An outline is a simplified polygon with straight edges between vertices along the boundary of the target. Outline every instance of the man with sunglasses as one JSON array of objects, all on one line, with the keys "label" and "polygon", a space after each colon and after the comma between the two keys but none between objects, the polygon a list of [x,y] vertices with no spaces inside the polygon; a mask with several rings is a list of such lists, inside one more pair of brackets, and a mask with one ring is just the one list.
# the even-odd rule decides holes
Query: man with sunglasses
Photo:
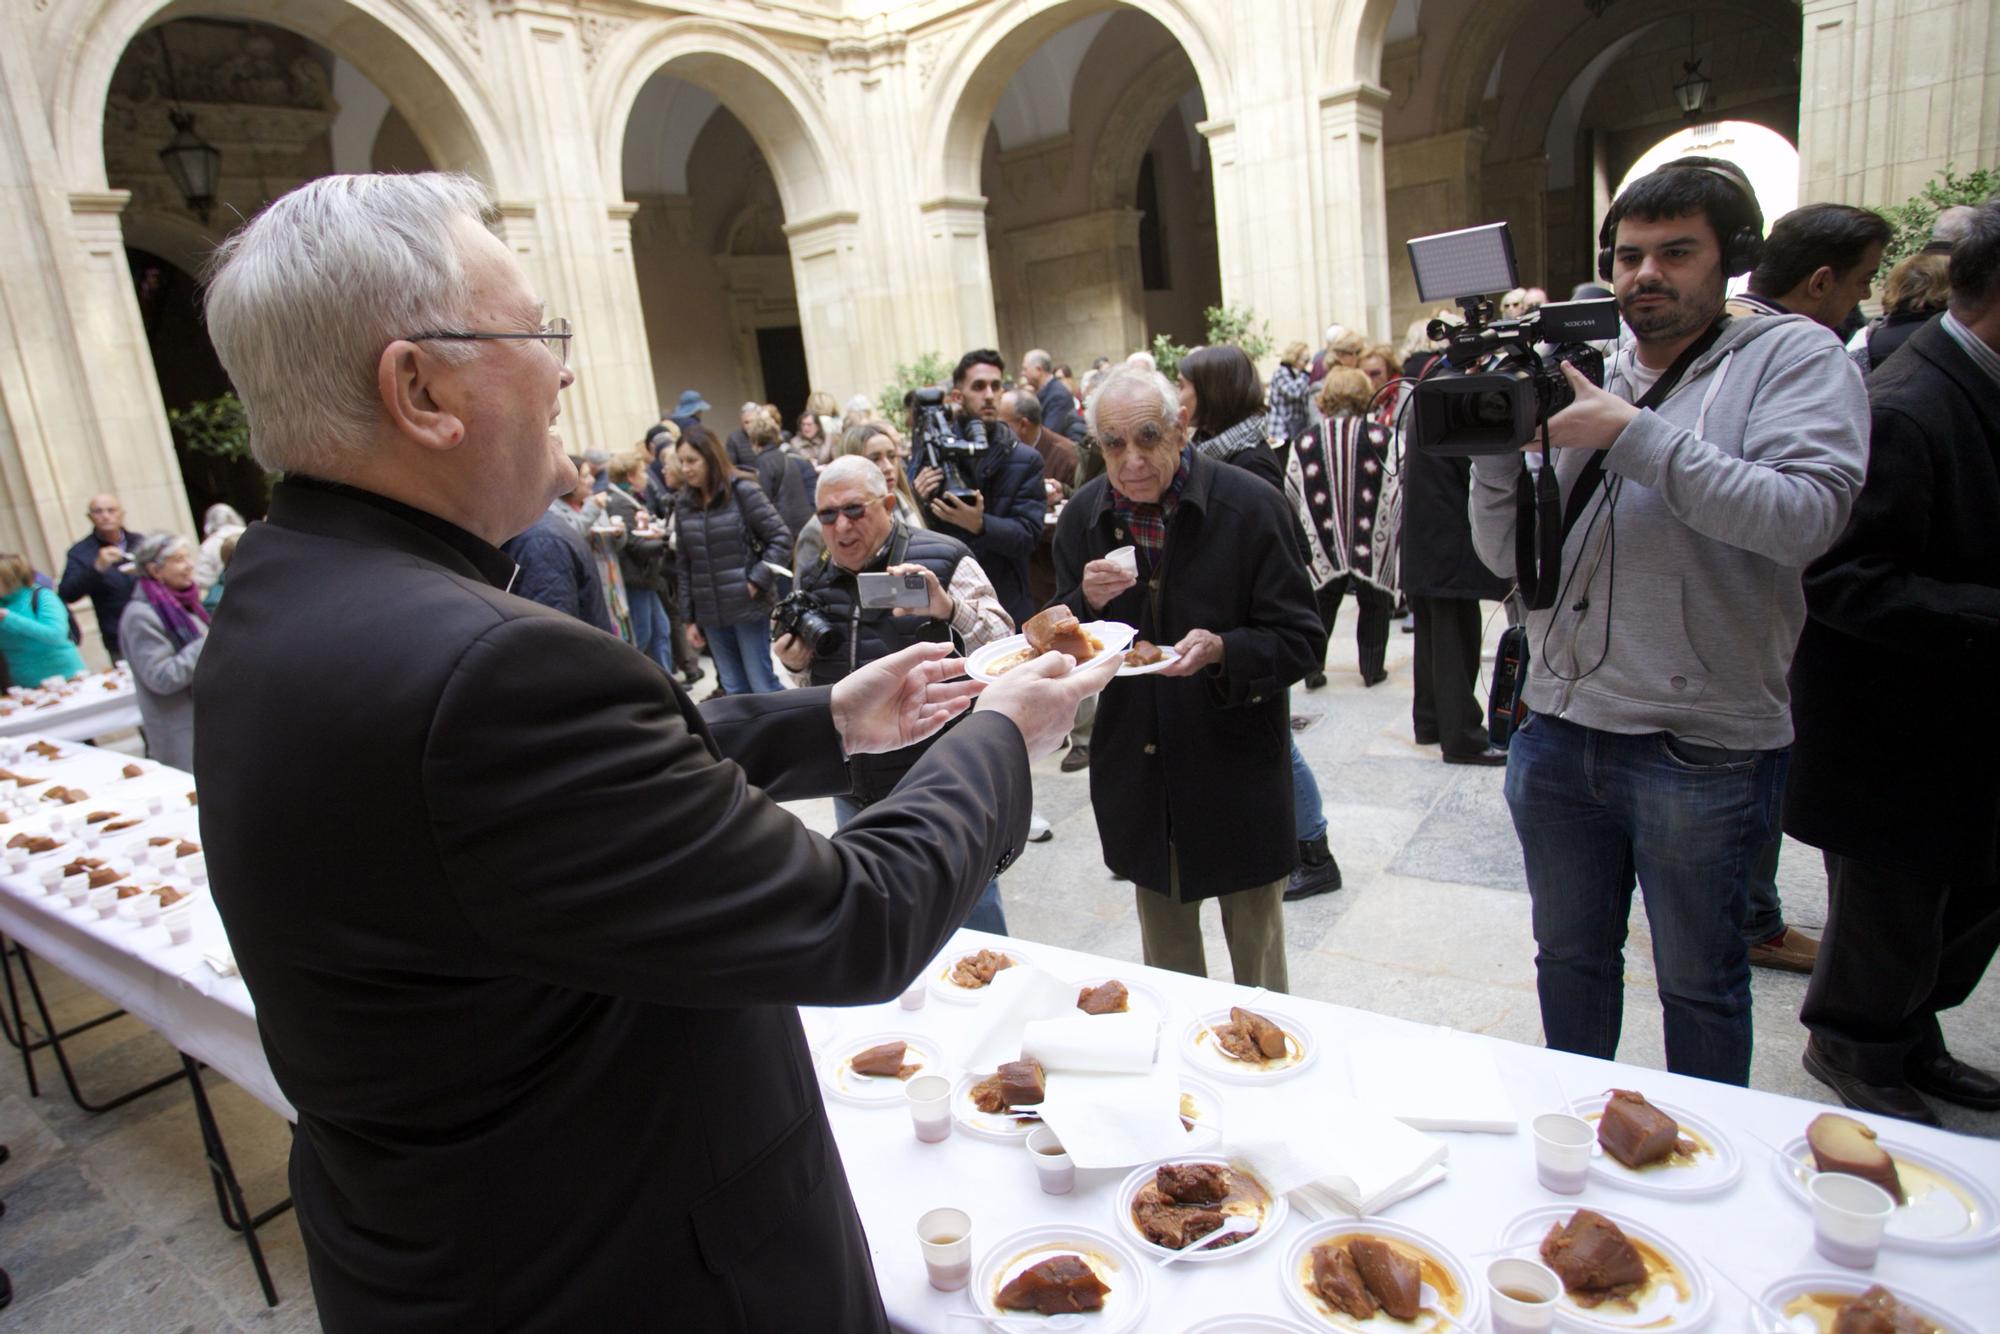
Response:
[{"label": "man with sunglasses", "polygon": [[[776,654],[797,685],[830,686],[864,665],[920,642],[951,642],[961,654],[1011,635],[1016,628],[983,569],[963,542],[943,533],[910,527],[896,512],[896,502],[879,467],[860,455],[836,459],[818,476],[817,513],[826,546],[820,555],[798,572],[797,590],[815,598],[828,621],[842,632],[842,642],[816,653],[795,634],[780,635],[775,644]],[[851,758],[851,791],[834,799],[838,825],[844,826],[862,810],[887,795],[937,740],[935,736],[898,750]],[[919,608],[864,607],[857,575],[884,573],[920,576],[928,593],[928,604]],[[964,924],[970,928],[1005,934],[998,879],[992,879]]]}]

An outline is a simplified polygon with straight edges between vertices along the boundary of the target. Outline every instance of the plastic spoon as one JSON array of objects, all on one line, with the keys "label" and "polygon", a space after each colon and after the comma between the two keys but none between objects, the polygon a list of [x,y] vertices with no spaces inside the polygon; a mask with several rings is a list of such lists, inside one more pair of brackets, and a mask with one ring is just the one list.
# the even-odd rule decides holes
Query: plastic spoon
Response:
[{"label": "plastic spoon", "polygon": [[1812,1326],[1809,1317],[1802,1317],[1807,1323],[1803,1325],[1795,1324],[1791,1318],[1776,1310],[1763,1301],[1711,1259],[1704,1257],[1708,1267],[1742,1295],[1767,1323],[1762,1327],[1765,1334],[1797,1334],[1803,1329],[1810,1333]]},{"label": "plastic spoon", "polygon": [[1227,1216],[1220,1228],[1188,1246],[1169,1255],[1158,1262],[1162,1268],[1216,1244],[1227,1237],[1254,1232],[1260,1227],[1258,1221],[1239,1214]]},{"label": "plastic spoon", "polygon": [[1476,1330],[1455,1318],[1443,1307],[1441,1293],[1432,1285],[1425,1282],[1420,1284],[1419,1294],[1421,1309],[1437,1316],[1455,1329],[1466,1331],[1466,1334],[1479,1334]]}]

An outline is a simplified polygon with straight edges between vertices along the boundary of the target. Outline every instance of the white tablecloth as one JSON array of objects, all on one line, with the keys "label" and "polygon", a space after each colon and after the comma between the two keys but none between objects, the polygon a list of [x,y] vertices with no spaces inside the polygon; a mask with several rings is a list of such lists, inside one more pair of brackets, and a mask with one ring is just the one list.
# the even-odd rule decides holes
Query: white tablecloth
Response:
[{"label": "white tablecloth", "polygon": [[[1727,1194],[1691,1201],[1662,1201],[1592,1183],[1581,1197],[1555,1196],[1536,1185],[1529,1134],[1441,1133],[1449,1148],[1447,1180],[1384,1211],[1384,1217],[1429,1233],[1464,1258],[1498,1245],[1501,1227],[1526,1209],[1553,1204],[1585,1204],[1652,1222],[1688,1250],[1756,1290],[1790,1273],[1832,1268],[1812,1251],[1810,1215],[1784,1194],[1767,1148],[1798,1137],[1822,1105],[1483,1038],[1465,1039],[1489,1045],[1521,1120],[1609,1087],[1632,1087],[1709,1120],[1728,1133],[1744,1161],[1743,1176]],[[1045,1196],[1022,1146],[978,1140],[960,1130],[938,1145],[919,1144],[901,1103],[876,1111],[828,1099],[827,1104],[891,1318],[900,1328],[939,1331],[972,1328],[944,1314],[971,1309],[966,1293],[944,1294],[929,1288],[914,1233],[917,1217],[940,1204],[972,1213],[975,1266],[989,1244],[1021,1228],[1049,1222],[1080,1224],[1116,1234],[1112,1197],[1127,1170],[1079,1171],[1073,1195]],[[131,1012],[178,1048],[216,1068],[288,1120],[295,1116],[270,1076],[244,984],[217,974],[202,954],[227,946],[211,904],[198,898],[194,941],[171,947],[162,928],[105,920],[40,890],[38,858],[27,874],[0,874],[0,931]],[[1154,1271],[1145,1331],[1179,1331],[1207,1317],[1254,1312],[1289,1317],[1280,1286],[1283,1253],[1310,1221],[1295,1211],[1277,1238],[1239,1259]],[[1357,1010],[1289,997],[1268,999],[1309,1028],[1324,1048],[1313,1068],[1274,1089],[1246,1089],[1195,1071],[1222,1094],[1225,1113],[1251,1099],[1281,1099],[1305,1135],[1316,1126],[1315,1100],[1351,1092],[1342,1046],[1350,1038],[1415,1039],[1431,1029]],[[128,757],[68,745],[66,758],[47,764],[31,757],[8,766],[90,790],[90,801],[67,808],[77,820],[96,808],[144,813],[150,796],[166,797],[167,812],[106,841],[106,847],[164,832],[196,837],[188,775],[152,764],[141,778],[120,776]],[[1238,988],[1040,944],[1018,944],[1038,966],[1066,980],[1121,978],[1150,985],[1173,1011],[1161,1034],[1160,1060],[1178,1069],[1181,1031],[1194,1015],[1251,999]],[[1980,1331],[2000,1331],[2000,1249],[1947,1258],[1884,1249],[1874,1277],[1967,1315]],[[851,1010],[803,1009],[808,1040],[817,1047],[877,1032],[908,1032],[936,1039],[954,1067],[978,1019],[977,1009],[933,999],[915,1013],[889,1004]],[[2000,1188],[2000,1143],[1894,1123],[1890,1134]],[[1717,1295],[1709,1330],[1746,1330],[1747,1304],[1728,1284],[1710,1278]],[[953,939],[947,956],[1013,943],[964,930]],[[15,832],[47,821],[40,809],[0,827]],[[82,850],[68,846],[50,856],[61,862]]]},{"label": "white tablecloth", "polygon": [[[20,942],[30,953],[90,987],[158,1032],[180,1050],[213,1067],[288,1120],[296,1117],[271,1076],[256,1030],[253,1008],[241,978],[220,976],[202,957],[209,951],[226,950],[226,938],[208,895],[197,891],[192,909],[194,932],[188,944],[172,945],[162,925],[143,926],[119,917],[104,921],[90,907],[72,908],[64,895],[45,893],[38,874],[46,867],[83,855],[109,857],[151,836],[169,835],[199,842],[197,816],[187,799],[194,780],[182,771],[69,742],[63,759],[50,762],[30,753],[5,765],[13,771],[47,778],[51,783],[84,788],[90,795],[86,801],[60,808],[74,827],[93,811],[111,810],[144,819],[138,827],[106,835],[94,852],[72,837],[61,849],[32,859],[25,873],[0,869],[0,932]],[[31,814],[8,810],[9,822],[0,826],[0,843],[20,832],[43,833],[56,803],[40,802]],[[187,872],[200,863],[182,860],[171,872],[138,866],[122,883],[192,885]],[[122,768],[135,763],[146,771],[138,778],[124,778]],[[160,798],[164,813],[149,815],[149,799]],[[21,790],[32,795],[47,789],[39,785]],[[15,791],[13,784],[0,784],[0,793]]]},{"label": "white tablecloth", "polygon": [[39,736],[63,740],[83,740],[138,727],[140,722],[136,693],[128,671],[115,668],[66,685],[69,693],[53,704],[28,703],[0,716],[0,737]]},{"label": "white tablecloth", "polygon": [[[1498,1246],[1503,1225],[1530,1207],[1583,1204],[1652,1222],[1701,1260],[1712,1260],[1755,1292],[1787,1274],[1836,1269],[1813,1251],[1810,1214],[1784,1193],[1767,1147],[1791,1141],[1824,1105],[1485,1038],[1489,1043],[1523,1123],[1518,1134],[1437,1133],[1449,1146],[1446,1181],[1384,1210],[1382,1217],[1427,1232],[1463,1257]],[[1044,1223],[1074,1223],[1117,1235],[1113,1197],[1127,1170],[1080,1171],[1071,1196],[1045,1196],[1024,1148],[975,1139],[960,1128],[938,1145],[917,1142],[905,1108],[866,1109],[829,1098],[827,1103],[891,1317],[899,1328],[936,1331],[978,1328],[944,1315],[973,1309],[967,1293],[943,1294],[929,1287],[915,1235],[916,1219],[933,1206],[959,1206],[972,1214],[975,1268],[991,1243],[1019,1229]],[[1533,1116],[1610,1087],[1634,1088],[1710,1120],[1728,1132],[1743,1160],[1743,1175],[1728,1193],[1700,1200],[1669,1202],[1592,1183],[1581,1196],[1556,1196],[1536,1184],[1528,1122]],[[1152,1271],[1152,1300],[1140,1330],[1175,1332],[1213,1316],[1254,1312],[1296,1320],[1280,1289],[1285,1250],[1312,1222],[1294,1211],[1278,1237],[1239,1259]],[[1410,1038],[1432,1032],[1421,1025],[1295,997],[1267,997],[1314,1032],[1325,1047],[1317,1064],[1295,1079],[1269,1089],[1249,1089],[1191,1070],[1222,1094],[1226,1108],[1248,1098],[1283,1098],[1296,1108],[1300,1134],[1313,1133],[1315,1099],[1351,1092],[1340,1044],[1349,1037]],[[1884,1249],[1874,1276],[1878,1281],[1925,1295],[1977,1323],[1982,1334],[2000,1333],[2000,1249],[1949,1259]],[[1243,989],[1035,943],[1018,942],[1036,964],[1064,979],[1135,978],[1161,993],[1175,1013],[1162,1030],[1161,1060],[1178,1067],[1181,1030],[1197,1013],[1246,1001]],[[878,1032],[903,1031],[936,1038],[951,1054],[976,1021],[974,1008],[931,999],[916,1013],[891,1004],[852,1010],[806,1010],[809,1039],[822,1043]],[[1890,1121],[1888,1133],[2000,1187],[2000,1143]],[[1748,1329],[1748,1303],[1724,1282],[1710,1278],[1717,1297],[1708,1329],[1734,1334]],[[955,937],[949,956],[1009,942],[966,930]]]}]

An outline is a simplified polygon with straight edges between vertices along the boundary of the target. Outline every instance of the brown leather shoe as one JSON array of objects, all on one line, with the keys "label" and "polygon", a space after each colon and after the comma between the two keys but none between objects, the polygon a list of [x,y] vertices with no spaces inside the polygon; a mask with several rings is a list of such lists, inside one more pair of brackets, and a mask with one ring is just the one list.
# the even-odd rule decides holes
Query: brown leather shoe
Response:
[{"label": "brown leather shoe", "polygon": [[1088,745],[1078,745],[1073,743],[1063,758],[1059,767],[1061,772],[1069,773],[1089,768],[1090,754]]},{"label": "brown leather shoe", "polygon": [[1753,966],[1804,974],[1812,973],[1819,951],[1819,939],[1788,925],[1779,936],[1769,941],[1749,947],[1749,962]]}]

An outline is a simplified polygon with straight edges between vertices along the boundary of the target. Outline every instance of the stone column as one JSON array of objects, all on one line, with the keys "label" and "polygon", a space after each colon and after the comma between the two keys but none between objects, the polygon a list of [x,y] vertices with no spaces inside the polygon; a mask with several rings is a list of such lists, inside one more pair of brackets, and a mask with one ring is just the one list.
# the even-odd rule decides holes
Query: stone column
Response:
[{"label": "stone column", "polygon": [[840,400],[855,392],[872,392],[887,380],[890,368],[879,364],[888,342],[864,320],[853,295],[862,288],[865,269],[858,213],[841,210],[786,224],[801,329],[814,387],[829,389]]},{"label": "stone column", "polygon": [[194,532],[125,255],[119,216],[129,197],[124,191],[73,193],[62,179],[19,8],[0,6],[0,256],[0,305],[8,316],[0,325],[0,549],[19,550],[42,569],[58,574],[65,547],[85,529],[85,499],[97,491],[118,490],[134,527]]},{"label": "stone column", "polygon": [[1963,171],[2000,162],[2000,12],[1990,0],[1950,0],[1921,4],[1906,0],[1803,0],[1800,130],[1801,199],[1880,206],[1903,202],[1948,164]]},{"label": "stone column", "polygon": [[[1369,84],[1357,84],[1323,95],[1319,100],[1321,175],[1324,206],[1314,209],[1328,263],[1325,291],[1329,316],[1348,322],[1359,321],[1378,338],[1390,337],[1389,247],[1385,225],[1385,180],[1382,144],[1382,112],[1389,98],[1386,90]],[[1314,327],[1300,335],[1316,345],[1319,331]]]},{"label": "stone column", "polygon": [[531,196],[502,202],[501,234],[522,261],[552,315],[568,316],[578,324],[571,355],[578,382],[563,395],[562,435],[574,453],[596,448],[614,452],[631,444],[658,412],[630,252],[630,214],[607,209],[585,90],[590,73],[578,30],[578,10],[559,0],[496,0],[493,12],[494,49],[488,52],[497,85],[512,90],[508,106]]}]

